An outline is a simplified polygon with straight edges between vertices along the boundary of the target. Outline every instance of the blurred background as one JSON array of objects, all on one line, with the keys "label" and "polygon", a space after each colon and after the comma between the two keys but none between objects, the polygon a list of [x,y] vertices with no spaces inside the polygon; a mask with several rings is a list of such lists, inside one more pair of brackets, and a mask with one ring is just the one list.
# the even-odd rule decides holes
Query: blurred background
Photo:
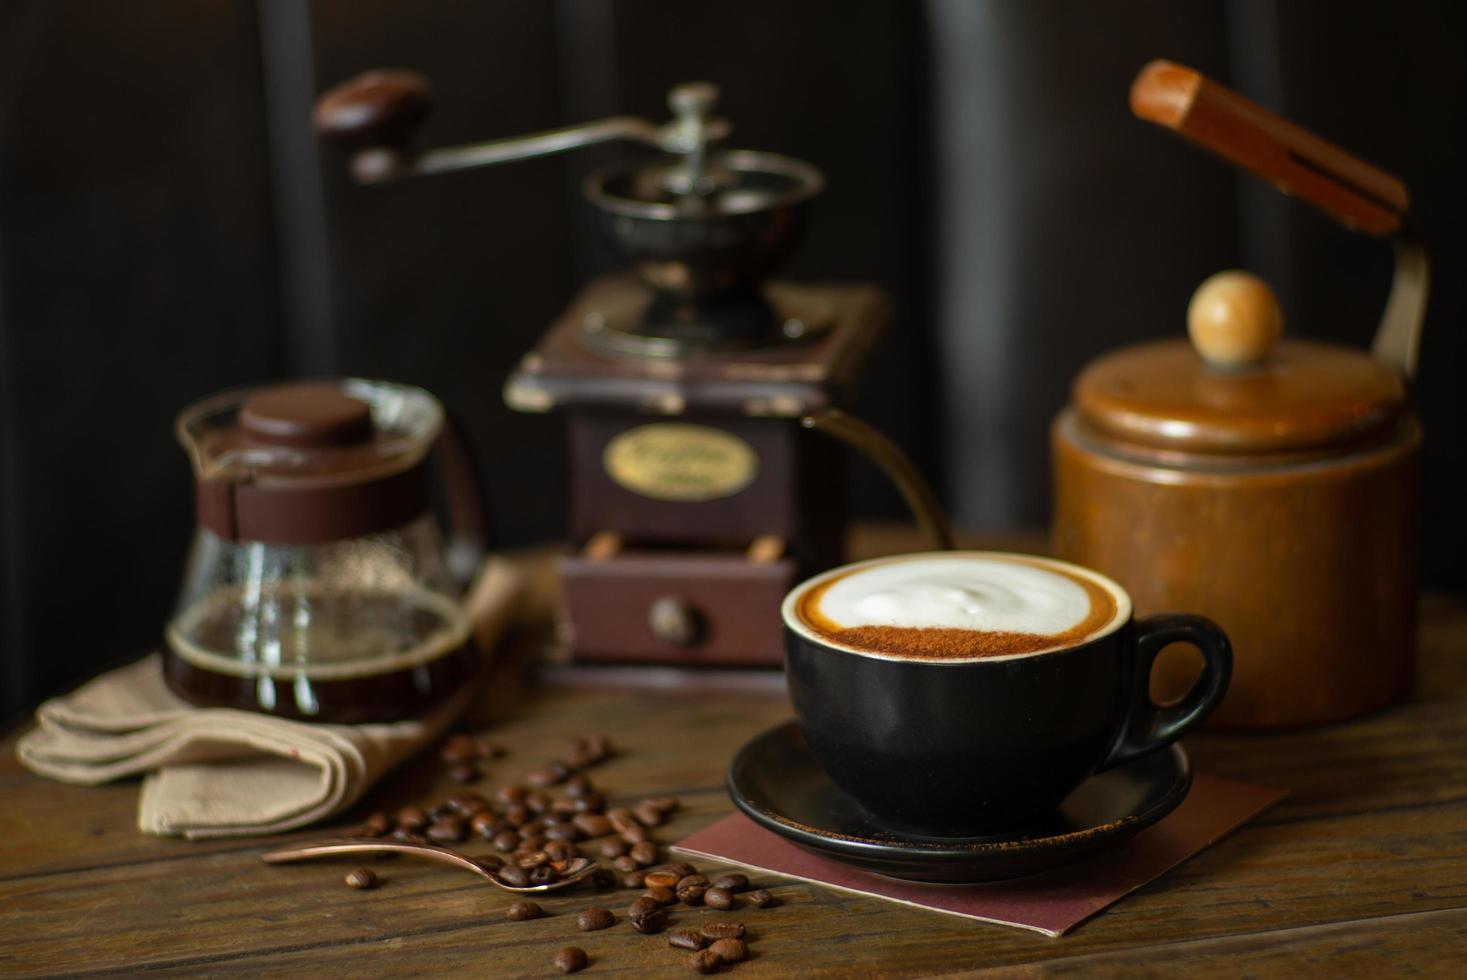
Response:
[{"label": "blurred background", "polygon": [[[1462,590],[1467,523],[1461,504],[1467,397],[1453,377],[1467,350],[1462,115],[1467,76],[1462,14],[1449,2],[976,2],[573,0],[252,0],[6,0],[0,7],[0,721],[157,641],[172,603],[193,521],[191,475],[171,422],[188,401],[227,386],[289,376],[356,374],[419,383],[439,395],[470,429],[491,495],[497,544],[512,545],[561,536],[565,503],[560,420],[509,413],[499,396],[506,374],[589,276],[612,267],[578,203],[580,178],[618,158],[612,149],[364,190],[349,183],[343,156],[317,145],[308,117],[317,92],[370,66],[413,67],[434,80],[438,107],[424,130],[425,146],[509,135],[621,112],[665,119],[665,89],[693,78],[719,82],[737,146],[778,151],[815,162],[829,179],[790,277],[876,281],[893,295],[898,311],[856,409],[902,443],[933,478],[954,519],[977,528],[1043,527],[1049,510],[1048,425],[1084,362],[1123,343],[1182,332],[1189,293],[1210,272],[1244,266],[1274,283],[1291,333],[1367,346],[1385,298],[1392,264],[1388,245],[1350,233],[1129,114],[1125,97],[1136,70],[1156,56],[1189,64],[1405,179],[1435,270],[1418,390],[1425,431],[1425,584]],[[852,466],[857,516],[899,517],[901,503],[873,472]]]}]

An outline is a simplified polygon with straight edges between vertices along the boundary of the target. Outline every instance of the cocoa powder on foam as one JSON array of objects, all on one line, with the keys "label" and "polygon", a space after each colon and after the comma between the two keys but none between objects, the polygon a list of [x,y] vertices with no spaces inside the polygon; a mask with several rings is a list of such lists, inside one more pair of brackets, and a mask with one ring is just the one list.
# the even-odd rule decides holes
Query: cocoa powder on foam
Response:
[{"label": "cocoa powder on foam", "polygon": [[[1090,614],[1079,624],[1058,634],[1049,635],[1019,632],[958,629],[954,628],[875,626],[841,627],[827,619],[819,610],[820,596],[845,575],[828,580],[809,590],[798,599],[797,608],[800,617],[821,637],[852,649],[916,659],[943,660],[989,657],[1030,653],[1081,642],[1111,619],[1115,611],[1115,598],[1094,582],[1041,563],[1035,563],[1082,586],[1091,600]],[[1008,560],[1025,563],[1025,559],[1017,556]]]}]

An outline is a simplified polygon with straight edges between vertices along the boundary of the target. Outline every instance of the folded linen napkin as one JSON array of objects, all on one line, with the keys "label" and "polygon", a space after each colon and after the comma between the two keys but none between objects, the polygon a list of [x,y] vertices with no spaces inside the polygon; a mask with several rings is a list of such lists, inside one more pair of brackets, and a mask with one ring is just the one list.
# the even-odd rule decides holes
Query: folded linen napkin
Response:
[{"label": "folded linen napkin", "polygon": [[[39,774],[69,783],[92,785],[146,773],[140,796],[139,827],[145,833],[194,839],[276,833],[320,821],[349,807],[388,771],[443,732],[474,696],[472,684],[423,718],[383,724],[339,725],[308,723],[234,709],[195,707],[172,694],[163,679],[160,655],[156,654],[93,679],[72,693],[43,703],[37,710],[37,727],[21,738],[16,749],[21,763]],[[504,560],[489,559],[467,601],[477,643],[486,656],[509,621],[524,578],[519,570]]]}]

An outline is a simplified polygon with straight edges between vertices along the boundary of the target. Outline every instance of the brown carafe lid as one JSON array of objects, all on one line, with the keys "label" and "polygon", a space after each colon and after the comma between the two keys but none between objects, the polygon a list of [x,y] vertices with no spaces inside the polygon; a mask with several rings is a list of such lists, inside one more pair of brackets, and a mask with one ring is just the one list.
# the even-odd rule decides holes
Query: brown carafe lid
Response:
[{"label": "brown carafe lid", "polygon": [[299,544],[347,539],[399,527],[428,511],[425,458],[442,427],[442,406],[424,390],[387,382],[348,379],[325,381],[291,382],[222,393],[192,405],[179,416],[178,431],[195,467],[199,523],[227,540]]},{"label": "brown carafe lid", "polygon": [[1156,341],[1127,348],[1093,361],[1077,378],[1072,396],[1082,418],[1093,428],[1124,443],[1187,452],[1227,454],[1293,453],[1338,448],[1364,441],[1390,428],[1401,414],[1406,400],[1405,381],[1395,370],[1361,352],[1337,345],[1301,340],[1280,340],[1282,317],[1273,294],[1261,279],[1244,272],[1224,272],[1211,277],[1198,288],[1187,311],[1190,342],[1180,339]]}]

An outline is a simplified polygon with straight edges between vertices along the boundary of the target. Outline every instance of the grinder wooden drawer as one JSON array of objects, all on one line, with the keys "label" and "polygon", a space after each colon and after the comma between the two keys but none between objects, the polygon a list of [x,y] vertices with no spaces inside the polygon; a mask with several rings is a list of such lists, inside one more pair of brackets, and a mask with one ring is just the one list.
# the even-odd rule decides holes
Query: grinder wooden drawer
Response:
[{"label": "grinder wooden drawer", "polygon": [[776,549],[752,547],[747,551],[639,551],[600,546],[594,540],[583,553],[562,560],[562,573],[565,628],[573,656],[580,661],[739,666],[778,666],[783,663],[780,603],[796,581],[797,567],[793,558],[769,556]]}]

